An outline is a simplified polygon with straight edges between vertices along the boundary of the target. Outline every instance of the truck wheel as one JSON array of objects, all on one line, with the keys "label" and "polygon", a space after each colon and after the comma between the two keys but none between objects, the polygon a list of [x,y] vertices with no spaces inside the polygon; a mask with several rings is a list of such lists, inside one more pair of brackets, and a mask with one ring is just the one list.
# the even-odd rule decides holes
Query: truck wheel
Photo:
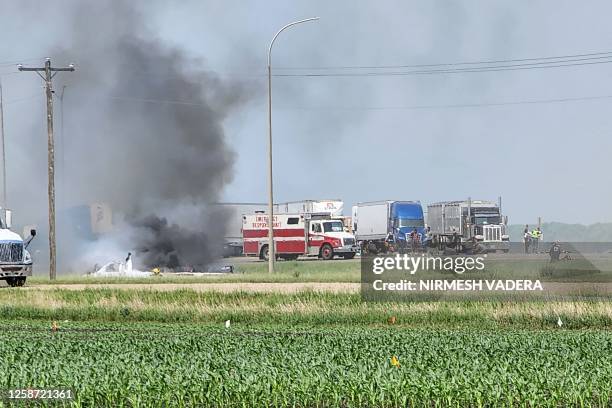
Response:
[{"label": "truck wheel", "polygon": [[25,282],[25,278],[16,277],[12,277],[6,279],[7,284],[11,287],[14,287],[23,286]]},{"label": "truck wheel", "polygon": [[17,286],[21,287],[25,285],[26,279],[26,277],[19,277],[21,278],[17,278]]},{"label": "truck wheel", "polygon": [[268,261],[269,257],[268,245],[265,245],[261,247],[259,258],[263,260]]},{"label": "truck wheel", "polygon": [[334,254],[333,252],[333,248],[328,244],[324,244],[321,248],[320,253],[320,257],[324,260],[329,260],[333,259]]}]

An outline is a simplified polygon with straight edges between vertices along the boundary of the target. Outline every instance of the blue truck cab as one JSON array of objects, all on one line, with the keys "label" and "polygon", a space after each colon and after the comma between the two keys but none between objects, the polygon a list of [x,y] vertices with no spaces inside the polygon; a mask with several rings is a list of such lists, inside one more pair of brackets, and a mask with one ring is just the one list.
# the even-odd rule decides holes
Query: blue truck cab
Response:
[{"label": "blue truck cab", "polygon": [[389,214],[390,219],[389,222],[390,232],[397,243],[403,241],[405,242],[410,241],[410,235],[413,230],[416,229],[419,235],[421,244],[425,237],[425,226],[423,209],[419,201],[396,201],[391,203]]}]

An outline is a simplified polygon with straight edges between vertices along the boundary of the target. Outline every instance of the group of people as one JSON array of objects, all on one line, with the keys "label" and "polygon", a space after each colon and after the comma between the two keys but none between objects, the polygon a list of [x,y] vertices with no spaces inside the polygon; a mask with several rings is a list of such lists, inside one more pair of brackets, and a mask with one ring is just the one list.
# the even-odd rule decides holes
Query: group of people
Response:
[{"label": "group of people", "polygon": [[[413,228],[413,230],[407,235],[405,240],[396,242],[393,232],[389,232],[386,238],[386,242],[392,244],[394,247],[397,243],[401,250],[411,250],[411,252],[415,253],[427,248],[430,244],[432,240],[433,235],[429,226],[425,227],[424,235],[418,232],[417,228]],[[401,248],[403,244],[406,248]]]},{"label": "group of people", "polygon": [[534,253],[538,253],[539,251],[540,241],[544,240],[543,239],[543,235],[540,227],[539,226],[530,231],[529,229],[529,225],[525,225],[524,234],[524,242],[525,254]]}]

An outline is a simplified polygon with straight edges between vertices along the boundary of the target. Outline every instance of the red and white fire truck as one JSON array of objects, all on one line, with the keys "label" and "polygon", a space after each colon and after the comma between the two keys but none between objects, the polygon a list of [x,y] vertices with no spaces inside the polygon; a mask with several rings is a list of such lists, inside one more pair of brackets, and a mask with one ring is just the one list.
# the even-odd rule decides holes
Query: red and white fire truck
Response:
[{"label": "red and white fire truck", "polygon": [[[316,256],[325,260],[329,260],[336,256],[350,259],[354,257],[358,249],[354,235],[346,232],[342,220],[334,219],[328,214],[300,213],[296,214],[277,214],[273,216],[274,239],[276,255],[282,259],[296,259],[300,256]],[[261,213],[243,215],[242,231],[243,237],[243,254],[253,256],[258,256],[262,259],[268,259],[268,215]]]}]

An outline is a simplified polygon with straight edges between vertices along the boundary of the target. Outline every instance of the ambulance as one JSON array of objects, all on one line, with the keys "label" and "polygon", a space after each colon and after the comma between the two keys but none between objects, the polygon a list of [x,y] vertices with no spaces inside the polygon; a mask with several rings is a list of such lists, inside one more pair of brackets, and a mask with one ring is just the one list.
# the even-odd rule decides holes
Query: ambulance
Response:
[{"label": "ambulance", "polygon": [[[346,259],[354,258],[358,250],[354,235],[346,231],[342,220],[332,218],[329,213],[294,213],[292,214],[275,214],[273,218],[274,240],[276,256],[281,259],[292,260],[296,259],[300,256],[318,257],[324,260],[331,260],[336,256]],[[260,213],[242,215],[243,253],[248,256],[257,256],[261,259],[268,259],[268,215]]]}]

